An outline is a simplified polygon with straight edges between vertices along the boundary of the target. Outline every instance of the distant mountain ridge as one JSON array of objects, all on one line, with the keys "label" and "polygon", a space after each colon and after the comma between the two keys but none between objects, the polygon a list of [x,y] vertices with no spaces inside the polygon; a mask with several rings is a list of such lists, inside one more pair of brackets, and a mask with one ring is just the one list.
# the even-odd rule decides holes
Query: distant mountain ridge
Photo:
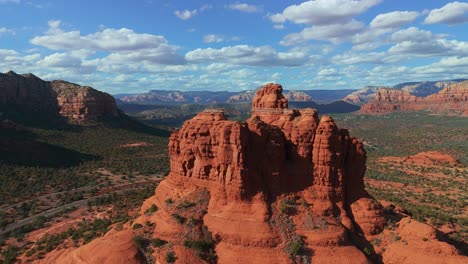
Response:
[{"label": "distant mountain ridge", "polygon": [[[135,94],[120,94],[114,95],[115,98],[125,103],[151,104],[192,103],[231,103],[250,102],[255,94],[255,89],[249,90],[236,92],[222,91],[186,91],[164,90],[151,90],[147,93]],[[340,100],[347,95],[357,90],[349,90],[343,89],[341,90],[284,90],[284,95],[290,102],[303,102],[314,101],[318,103],[329,103]]]},{"label": "distant mountain ridge", "polygon": [[450,80],[427,81],[415,82],[411,82],[401,83],[393,86],[367,86],[352,93],[351,93],[343,98],[343,101],[357,105],[362,105],[367,103],[371,101],[375,98],[377,93],[379,89],[384,88],[391,88],[408,92],[412,95],[420,97],[424,97],[430,95],[438,93],[449,85],[455,83],[465,81],[468,79],[454,79]]},{"label": "distant mountain ridge", "polygon": [[381,114],[398,111],[406,112],[413,111],[428,111],[432,113],[440,114],[457,115],[468,116],[468,81],[464,81],[450,84],[437,93],[422,97],[416,96],[404,90],[385,88],[379,89],[375,98],[361,107],[361,112],[367,114]]}]

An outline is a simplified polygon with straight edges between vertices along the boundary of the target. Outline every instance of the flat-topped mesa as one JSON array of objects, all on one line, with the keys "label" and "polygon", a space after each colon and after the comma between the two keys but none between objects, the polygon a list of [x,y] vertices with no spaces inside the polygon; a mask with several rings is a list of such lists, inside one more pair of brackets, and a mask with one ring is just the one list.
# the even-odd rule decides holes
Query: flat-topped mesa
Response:
[{"label": "flat-topped mesa", "polygon": [[376,95],[375,99],[362,106],[361,112],[367,114],[376,114],[387,113],[397,111],[429,111],[435,113],[443,113],[452,115],[457,114],[468,116],[468,81],[463,81],[461,82],[449,84],[437,93],[424,97],[418,97],[413,95],[406,91],[394,89],[380,89]]}]

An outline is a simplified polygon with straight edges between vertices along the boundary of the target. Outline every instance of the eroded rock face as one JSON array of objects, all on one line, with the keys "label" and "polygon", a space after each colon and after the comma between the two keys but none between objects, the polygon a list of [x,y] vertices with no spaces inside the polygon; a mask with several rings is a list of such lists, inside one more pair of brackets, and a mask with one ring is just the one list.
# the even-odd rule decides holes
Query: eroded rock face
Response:
[{"label": "eroded rock face", "polygon": [[271,83],[266,85],[261,89],[257,91],[252,103],[252,110],[259,109],[283,109],[288,108],[288,102],[286,98],[282,94],[283,89],[281,85]]},{"label": "eroded rock face", "polygon": [[380,89],[377,94],[374,100],[362,106],[361,113],[374,114],[387,113],[397,111],[419,111],[423,110],[436,113],[468,115],[468,81],[462,81],[464,82],[454,83],[447,86],[439,92],[425,97],[419,97],[411,95],[410,93],[402,90],[390,89]]},{"label": "eroded rock face", "polygon": [[301,91],[290,90],[284,95],[287,100],[293,102],[305,102],[312,101],[312,97],[309,95]]},{"label": "eroded rock face", "polygon": [[5,74],[0,74],[0,104],[7,106],[17,106],[23,109],[43,113],[55,118],[61,116],[74,123],[86,123],[90,121],[96,121],[103,117],[115,117],[119,116],[118,110],[114,99],[111,95],[96,90],[87,86],[82,86],[64,81],[44,81],[37,77],[31,74],[26,74],[20,75],[10,71]]},{"label": "eroded rock face", "polygon": [[[171,217],[176,213],[184,217],[184,210],[177,210],[177,204],[185,200],[192,200],[193,193],[204,188],[211,195],[200,221],[218,241],[214,249],[219,263],[286,263],[303,258],[318,261],[328,259],[334,263],[346,263],[351,255],[360,263],[368,263],[367,256],[351,243],[350,234],[354,236],[371,234],[381,231],[385,222],[380,205],[364,191],[363,179],[365,168],[365,153],[360,142],[349,135],[347,131],[338,129],[332,118],[325,115],[320,121],[316,109],[293,110],[287,108],[287,101],[282,94],[282,86],[275,84],[269,84],[257,92],[252,104],[252,117],[245,122],[228,121],[221,110],[204,111],[185,123],[179,131],[173,132],[170,139],[171,172],[156,190],[156,195],[147,200],[142,208],[142,213],[154,203],[160,210],[151,217],[143,216],[136,221],[154,221],[156,225],[154,236],[182,245],[188,231]],[[287,253],[291,240],[303,238],[304,252],[322,252],[313,256],[308,253]],[[185,258],[192,251],[182,247],[174,247],[175,252]],[[155,254],[156,261],[164,262],[165,248]],[[295,214],[288,215],[286,207],[296,210]],[[369,210],[364,213],[354,212],[353,208]],[[165,202],[169,197],[173,204]]]},{"label": "eroded rock face", "polygon": [[87,86],[82,86],[64,81],[52,81],[50,84],[52,88],[57,95],[57,103],[59,107],[59,114],[70,120],[77,122],[85,122],[93,120],[97,120],[101,117],[106,116],[116,117],[119,115],[114,98],[110,95],[96,90]]}]

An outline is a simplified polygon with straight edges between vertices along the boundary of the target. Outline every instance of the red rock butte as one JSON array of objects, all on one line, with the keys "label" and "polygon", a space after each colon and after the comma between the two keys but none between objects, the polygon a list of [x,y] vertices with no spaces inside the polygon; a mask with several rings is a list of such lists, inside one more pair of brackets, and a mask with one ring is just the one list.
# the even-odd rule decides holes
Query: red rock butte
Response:
[{"label": "red rock butte", "polygon": [[454,115],[468,116],[468,81],[464,81],[462,82],[454,83],[449,85],[437,93],[424,97],[417,97],[406,91],[386,88],[379,89],[374,100],[362,106],[361,112],[367,114],[380,114],[398,111],[406,112],[411,111],[427,111],[435,113],[440,113]]},{"label": "red rock butte", "polygon": [[[252,104],[252,116],[245,122],[227,120],[222,110],[217,109],[204,111],[184,123],[181,129],[173,132],[169,139],[170,173],[157,187],[154,195],[145,201],[135,222],[150,227],[150,237],[169,241],[164,246],[156,248],[152,254],[156,263],[167,263],[167,253],[175,254],[178,263],[382,263],[382,257],[374,252],[372,245],[368,242],[370,237],[383,231],[386,221],[381,205],[366,192],[363,179],[366,168],[366,153],[360,140],[350,136],[347,130],[339,129],[330,116],[323,116],[320,120],[316,109],[288,110],[288,103],[282,94],[282,86],[277,84],[268,84],[257,92]],[[403,260],[415,254],[426,256],[439,254],[415,247],[402,255],[386,254],[393,260]],[[73,263],[73,259],[90,259],[83,250],[77,250],[65,256],[63,260]],[[446,245],[445,255],[456,255],[456,250],[448,244],[437,242]],[[94,252],[98,252],[99,242],[105,243],[105,237],[93,242]],[[159,208],[155,213],[148,213],[149,208]],[[105,252],[101,252],[93,259],[100,259]]]},{"label": "red rock butte", "polygon": [[[172,133],[169,145],[171,173],[158,187],[155,196],[147,200],[142,209],[142,213],[153,203],[161,209],[148,220],[156,223],[154,236],[172,241],[177,245],[182,245],[184,228],[173,219],[174,206],[165,202],[169,198],[176,202],[192,199],[200,189],[206,189],[210,198],[202,216],[203,225],[219,240],[215,249],[219,263],[287,263],[291,261],[287,249],[292,239],[303,237],[303,251],[314,252],[314,260],[326,260],[332,263],[346,263],[351,256],[359,263],[367,263],[367,256],[350,241],[350,234],[357,236],[378,233],[383,229],[385,222],[380,204],[370,197],[364,189],[363,180],[366,156],[361,142],[350,136],[347,131],[338,129],[331,116],[323,116],[320,121],[315,109],[296,110],[288,108],[288,102],[282,94],[282,86],[277,84],[268,84],[257,92],[252,104],[252,117],[245,122],[228,121],[221,110],[204,111],[185,123],[181,129]],[[189,250],[181,246],[174,246],[178,259],[186,263],[193,261]],[[286,200],[295,211],[291,216],[283,215],[280,208]],[[163,261],[161,253],[155,257],[159,261]]]},{"label": "red rock butte", "polygon": [[50,114],[51,119],[55,115],[60,116],[70,122],[81,124],[99,120],[104,117],[119,117],[120,115],[114,98],[110,95],[87,86],[82,86],[72,83],[60,80],[50,81],[45,81],[32,74],[19,74],[11,71],[5,74],[0,73],[0,105],[7,105],[8,107],[17,106],[23,110],[31,110]]}]

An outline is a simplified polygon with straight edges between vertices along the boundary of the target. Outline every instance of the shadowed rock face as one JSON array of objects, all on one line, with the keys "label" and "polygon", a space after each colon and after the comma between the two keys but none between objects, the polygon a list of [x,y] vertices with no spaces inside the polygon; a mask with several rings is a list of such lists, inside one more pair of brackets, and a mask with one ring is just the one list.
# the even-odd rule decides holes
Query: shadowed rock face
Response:
[{"label": "shadowed rock face", "polygon": [[462,81],[464,82],[454,83],[449,85],[437,93],[424,97],[419,97],[412,95],[408,92],[402,90],[390,89],[380,89],[377,94],[374,100],[362,106],[361,111],[362,113],[371,114],[376,114],[387,113],[397,111],[419,111],[423,110],[438,113],[468,115],[468,81]]},{"label": "shadowed rock face", "polygon": [[62,117],[73,123],[86,123],[90,121],[96,121],[104,116],[115,117],[119,115],[114,98],[110,95],[96,90],[90,87],[82,86],[64,81],[44,81],[37,77],[31,74],[20,75],[11,71],[5,74],[0,74],[0,104],[19,107],[24,110],[43,113],[53,117]]}]

